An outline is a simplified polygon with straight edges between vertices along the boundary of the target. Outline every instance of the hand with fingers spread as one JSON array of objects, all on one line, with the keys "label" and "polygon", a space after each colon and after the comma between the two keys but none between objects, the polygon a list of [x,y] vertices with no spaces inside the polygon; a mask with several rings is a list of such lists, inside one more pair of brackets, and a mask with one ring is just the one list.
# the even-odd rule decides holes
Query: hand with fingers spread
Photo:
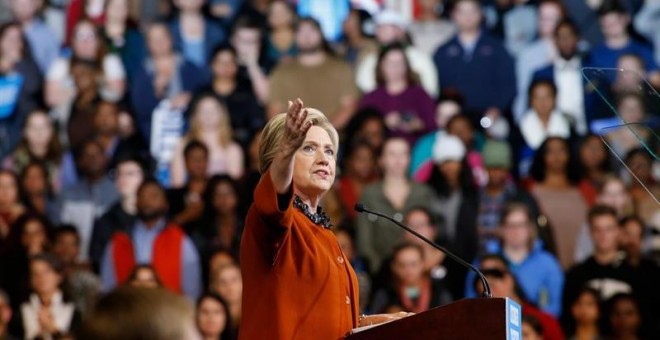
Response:
[{"label": "hand with fingers spread", "polygon": [[289,101],[288,110],[286,120],[286,129],[283,141],[286,152],[294,153],[302,144],[304,142],[306,135],[313,123],[306,121],[308,113],[307,114],[307,109],[303,108],[303,101],[297,98],[294,102]]}]

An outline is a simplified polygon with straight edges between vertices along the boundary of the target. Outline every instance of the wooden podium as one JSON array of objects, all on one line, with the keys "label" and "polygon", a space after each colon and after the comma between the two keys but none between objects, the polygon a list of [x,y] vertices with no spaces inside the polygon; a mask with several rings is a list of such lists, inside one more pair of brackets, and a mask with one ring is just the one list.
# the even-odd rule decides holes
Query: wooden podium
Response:
[{"label": "wooden podium", "polygon": [[520,306],[508,298],[477,298],[473,299],[464,299],[411,316],[380,325],[351,334],[345,338],[351,340],[369,340],[404,339],[408,340],[421,339],[447,339],[476,340],[493,339],[518,340],[522,339],[521,330],[521,318],[522,314]]}]

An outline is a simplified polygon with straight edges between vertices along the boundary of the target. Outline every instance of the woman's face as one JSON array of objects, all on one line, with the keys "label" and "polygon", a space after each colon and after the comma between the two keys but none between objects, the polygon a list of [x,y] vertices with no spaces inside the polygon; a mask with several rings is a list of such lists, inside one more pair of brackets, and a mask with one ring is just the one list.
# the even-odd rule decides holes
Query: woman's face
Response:
[{"label": "woman's face", "polygon": [[462,118],[452,121],[451,125],[446,128],[448,133],[457,137],[461,140],[467,149],[468,149],[472,146],[472,142],[474,138],[474,130],[468,118],[464,119]]},{"label": "woman's face", "polygon": [[240,303],[241,299],[243,286],[242,285],[242,277],[239,268],[234,266],[230,266],[219,271],[214,289],[228,304],[232,305]]},{"label": "woman's face", "polygon": [[134,162],[124,162],[119,164],[116,170],[116,178],[115,182],[117,190],[121,197],[135,197],[137,193],[138,188],[144,179],[144,175],[142,169],[138,163]]},{"label": "woman's face", "polygon": [[548,117],[554,108],[555,106],[555,95],[552,89],[549,85],[545,84],[538,84],[532,91],[530,101],[532,109],[541,117]]},{"label": "woman's face", "polygon": [[552,139],[547,145],[546,153],[544,158],[546,167],[547,170],[551,170],[557,172],[564,172],[567,166],[569,158],[569,154],[566,146],[564,142],[558,139]]},{"label": "woman's face", "polygon": [[637,307],[633,301],[629,299],[619,299],[614,305],[610,314],[610,320],[614,334],[636,334],[639,328],[641,321],[640,313]]},{"label": "woman's face", "polygon": [[300,148],[295,155],[293,181],[297,190],[307,197],[319,197],[328,191],[334,183],[336,166],[336,150],[328,133],[323,128],[316,126],[312,126],[308,131],[305,140]]},{"label": "woman's face", "polygon": [[198,307],[197,316],[197,323],[199,331],[205,338],[213,338],[218,339],[226,327],[228,318],[221,303],[212,298],[204,298]]},{"label": "woman's face", "polygon": [[99,43],[95,27],[90,22],[84,21],[78,24],[75,29],[72,43],[74,56],[84,60],[95,60],[97,56],[100,43]]},{"label": "woman's face", "polygon": [[238,71],[237,61],[233,53],[229,50],[225,50],[217,54],[213,60],[212,64],[212,68],[213,72],[215,78],[224,79],[234,79]]},{"label": "woman's face", "polygon": [[599,194],[597,198],[598,202],[605,205],[609,206],[615,209],[618,213],[622,213],[622,211],[626,206],[629,202],[630,198],[626,190],[625,186],[623,182],[617,179],[618,180],[610,180],[605,183],[602,190]]},{"label": "woman's face", "polygon": [[24,129],[24,135],[27,141],[28,147],[43,148],[49,144],[53,136],[53,129],[51,121],[45,113],[36,113],[29,116]]},{"label": "woman's face", "polygon": [[47,243],[47,239],[44,225],[39,221],[34,219],[27,222],[24,227],[23,233],[21,236],[21,242],[24,247],[35,254],[39,253],[43,251]]},{"label": "woman's face", "polygon": [[410,161],[410,149],[408,143],[402,139],[394,139],[387,141],[383,148],[382,154],[380,158],[380,165],[385,175],[396,177],[405,177],[407,173]]},{"label": "woman's face", "polygon": [[366,140],[371,146],[374,150],[378,150],[383,145],[385,132],[383,125],[378,119],[374,118],[366,121],[361,128],[358,135]]},{"label": "woman's face", "polygon": [[109,19],[114,20],[120,22],[125,22],[128,18],[128,5],[127,0],[108,0],[107,3],[106,14],[107,20]]},{"label": "woman's face", "polygon": [[31,262],[30,269],[30,275],[31,285],[34,291],[39,295],[51,294],[57,292],[62,279],[60,275],[45,261],[37,260]]},{"label": "woman's face", "polygon": [[582,162],[587,169],[595,169],[599,168],[602,163],[607,160],[607,152],[603,143],[598,137],[591,137],[583,143],[580,149],[580,155]]},{"label": "woman's face", "polygon": [[134,279],[130,283],[130,285],[135,287],[154,288],[158,288],[158,283],[156,279],[155,273],[150,269],[146,268],[142,268],[137,271]]},{"label": "woman's face", "polygon": [[439,165],[439,169],[451,187],[455,187],[459,185],[460,181],[460,176],[463,166],[461,161],[450,160],[444,162]]},{"label": "woman's face", "polygon": [[417,283],[422,279],[424,271],[424,264],[422,255],[418,249],[410,247],[399,251],[394,259],[392,266],[392,270],[396,278],[404,285],[412,285]]},{"label": "woman's face", "polygon": [[372,177],[374,173],[375,167],[375,159],[374,154],[372,150],[369,146],[363,145],[353,151],[353,153],[348,161],[348,167],[350,172],[355,176],[361,179],[366,180]]},{"label": "woman's face", "polygon": [[172,51],[172,39],[167,27],[159,24],[160,25],[152,25],[149,29],[147,33],[147,44],[149,52],[152,57],[160,57],[165,55],[169,55]]},{"label": "woman's face", "polygon": [[618,110],[619,114],[623,121],[627,123],[631,123],[640,122],[644,120],[645,110],[643,102],[637,97],[628,96],[619,103]]},{"label": "woman's face", "polygon": [[2,53],[12,57],[12,60],[19,61],[23,52],[23,46],[22,33],[19,25],[15,25],[5,30],[4,35],[0,39],[0,49]]},{"label": "woman's face", "polygon": [[18,189],[17,184],[13,176],[7,173],[0,172],[0,206],[8,207],[18,203]]},{"label": "woman's face", "polygon": [[230,214],[235,213],[238,203],[238,199],[237,194],[231,184],[227,182],[221,182],[217,184],[214,191],[213,202],[214,209],[218,212],[224,214]]},{"label": "woman's face", "polygon": [[399,81],[406,78],[407,66],[406,68],[405,54],[400,50],[392,50],[385,55],[381,63],[381,70],[383,77],[386,82],[395,81]]},{"label": "woman's face", "polygon": [[195,111],[194,122],[201,130],[216,130],[220,123],[221,119],[221,115],[226,114],[219,104],[217,100],[211,97],[206,97],[199,102]]},{"label": "woman's face", "polygon": [[597,322],[599,317],[599,307],[598,302],[596,298],[593,294],[587,293],[582,293],[578,298],[571,307],[571,313],[577,324],[592,324]]},{"label": "woman's face", "polygon": [[525,212],[518,210],[513,210],[507,217],[502,226],[502,241],[504,246],[519,248],[522,247],[528,248],[530,239],[532,235],[532,226]]},{"label": "woman's face", "polygon": [[41,167],[36,165],[32,165],[25,168],[23,178],[22,187],[24,191],[27,195],[38,195],[43,194],[47,191],[48,187],[48,180],[47,175]]},{"label": "woman's face", "polygon": [[271,29],[286,27],[292,27],[293,23],[294,15],[287,4],[282,1],[273,1],[269,7],[268,16],[268,23]]},{"label": "woman's face", "polygon": [[436,123],[439,128],[444,128],[447,124],[450,119],[456,115],[461,113],[461,108],[459,104],[453,101],[443,101],[438,104],[436,108]]}]

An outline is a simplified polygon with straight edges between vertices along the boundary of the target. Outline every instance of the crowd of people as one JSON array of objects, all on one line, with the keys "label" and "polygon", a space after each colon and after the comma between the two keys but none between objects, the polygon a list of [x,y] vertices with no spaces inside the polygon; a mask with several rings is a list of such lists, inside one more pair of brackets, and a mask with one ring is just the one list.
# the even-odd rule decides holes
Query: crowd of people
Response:
[{"label": "crowd of people", "polygon": [[205,339],[235,339],[240,328],[242,292],[240,248],[244,221],[262,171],[258,156],[264,123],[297,98],[324,113],[340,133],[337,181],[322,203],[345,257],[350,260],[359,280],[362,313],[420,312],[466,297],[478,297],[483,291],[477,279],[449,258],[383,218],[354,211],[357,202],[404,223],[483,269],[495,296],[512,298],[523,306],[524,339],[644,339],[660,333],[660,294],[654,285],[660,282],[660,187],[657,156],[660,149],[652,127],[658,125],[660,74],[660,0],[208,0],[0,0],[0,339],[66,339],[102,324],[82,326],[88,316],[101,309],[100,318],[121,318],[121,309],[102,296],[111,292],[125,301],[158,305],[157,298],[116,287],[164,288],[195,302],[194,313],[184,305],[171,309],[194,318],[197,332]]}]

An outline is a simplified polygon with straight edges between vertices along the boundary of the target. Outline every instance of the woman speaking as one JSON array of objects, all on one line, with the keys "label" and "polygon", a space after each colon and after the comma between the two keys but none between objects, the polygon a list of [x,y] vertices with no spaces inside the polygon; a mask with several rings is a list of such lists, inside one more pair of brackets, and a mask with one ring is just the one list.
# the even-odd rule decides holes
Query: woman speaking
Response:
[{"label": "woman speaking", "polygon": [[253,203],[248,213],[241,245],[241,265],[243,277],[243,294],[240,339],[341,339],[352,329],[361,325],[375,324],[399,318],[408,313],[359,317],[358,304],[358,285],[354,271],[342,252],[332,230],[329,219],[318,204],[334,183],[339,134],[319,110],[303,107],[303,102],[299,99],[289,105],[288,112],[274,116],[264,128],[259,153],[261,178],[255,190]]}]

